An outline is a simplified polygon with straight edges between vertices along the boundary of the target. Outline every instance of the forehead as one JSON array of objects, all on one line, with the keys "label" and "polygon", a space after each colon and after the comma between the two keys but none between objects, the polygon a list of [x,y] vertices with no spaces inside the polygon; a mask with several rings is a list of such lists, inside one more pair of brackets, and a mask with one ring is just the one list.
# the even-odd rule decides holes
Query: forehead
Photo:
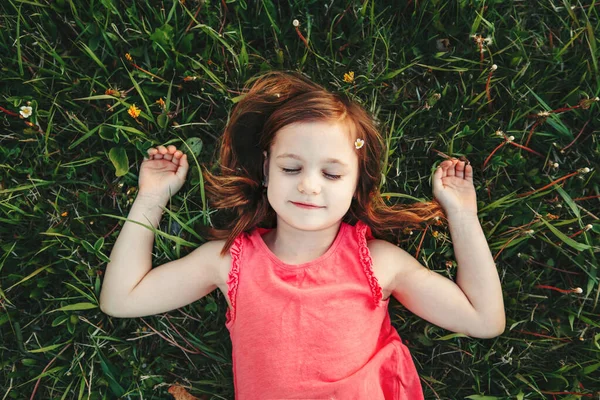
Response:
[{"label": "forehead", "polygon": [[281,128],[276,134],[272,149],[271,147],[273,157],[277,157],[285,154],[294,154],[306,161],[333,161],[330,159],[337,159],[345,163],[351,163],[357,159],[354,146],[354,133],[351,126],[348,124],[331,121],[315,121],[309,122],[294,123]]}]

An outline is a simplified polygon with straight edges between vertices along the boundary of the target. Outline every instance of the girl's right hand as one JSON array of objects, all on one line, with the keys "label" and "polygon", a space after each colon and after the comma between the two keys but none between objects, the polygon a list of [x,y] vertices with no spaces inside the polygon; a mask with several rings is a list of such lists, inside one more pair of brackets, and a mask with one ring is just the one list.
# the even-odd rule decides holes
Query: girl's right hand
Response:
[{"label": "girl's right hand", "polygon": [[187,159],[187,155],[180,151],[173,144],[166,147],[162,145],[157,147],[148,149],[148,158],[145,158],[141,165],[139,176],[139,188],[138,195],[147,196],[167,200],[178,192],[184,184],[189,166]]}]

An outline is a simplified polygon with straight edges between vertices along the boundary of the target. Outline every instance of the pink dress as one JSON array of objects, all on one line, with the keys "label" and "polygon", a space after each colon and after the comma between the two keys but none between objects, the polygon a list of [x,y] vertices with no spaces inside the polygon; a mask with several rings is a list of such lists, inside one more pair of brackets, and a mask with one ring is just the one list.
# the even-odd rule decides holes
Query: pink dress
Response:
[{"label": "pink dress", "polygon": [[270,230],[256,227],[252,232],[239,234],[231,248],[232,266],[227,283],[232,309],[227,310],[226,321],[232,343],[234,386],[237,400],[288,399],[318,399],[419,400],[424,398],[419,377],[409,351],[390,322],[388,307],[389,299],[382,301],[382,290],[374,274],[367,240],[373,239],[370,228],[360,221],[354,226],[342,222],[335,240],[326,253],[313,261],[297,265],[285,264],[272,253],[261,237]]}]

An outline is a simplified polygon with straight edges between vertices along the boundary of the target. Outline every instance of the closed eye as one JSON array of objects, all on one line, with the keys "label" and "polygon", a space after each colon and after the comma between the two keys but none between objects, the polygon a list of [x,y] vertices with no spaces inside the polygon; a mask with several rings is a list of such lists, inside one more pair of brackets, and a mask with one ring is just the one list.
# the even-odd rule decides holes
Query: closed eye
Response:
[{"label": "closed eye", "polygon": [[[332,180],[336,180],[341,178],[341,175],[335,175],[324,173],[324,174],[328,179]],[[285,172],[289,174],[301,171],[298,169],[293,169],[281,168],[283,172]]]}]

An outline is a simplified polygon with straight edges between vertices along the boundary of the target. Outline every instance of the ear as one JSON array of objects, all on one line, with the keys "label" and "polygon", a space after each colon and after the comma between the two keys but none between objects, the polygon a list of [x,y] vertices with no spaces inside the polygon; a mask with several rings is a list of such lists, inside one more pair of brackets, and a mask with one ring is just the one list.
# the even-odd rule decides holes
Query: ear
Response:
[{"label": "ear", "polygon": [[269,160],[268,155],[266,151],[265,152],[264,150],[263,155],[265,158],[263,164],[263,175],[266,183],[268,184],[268,178],[269,164]]}]

